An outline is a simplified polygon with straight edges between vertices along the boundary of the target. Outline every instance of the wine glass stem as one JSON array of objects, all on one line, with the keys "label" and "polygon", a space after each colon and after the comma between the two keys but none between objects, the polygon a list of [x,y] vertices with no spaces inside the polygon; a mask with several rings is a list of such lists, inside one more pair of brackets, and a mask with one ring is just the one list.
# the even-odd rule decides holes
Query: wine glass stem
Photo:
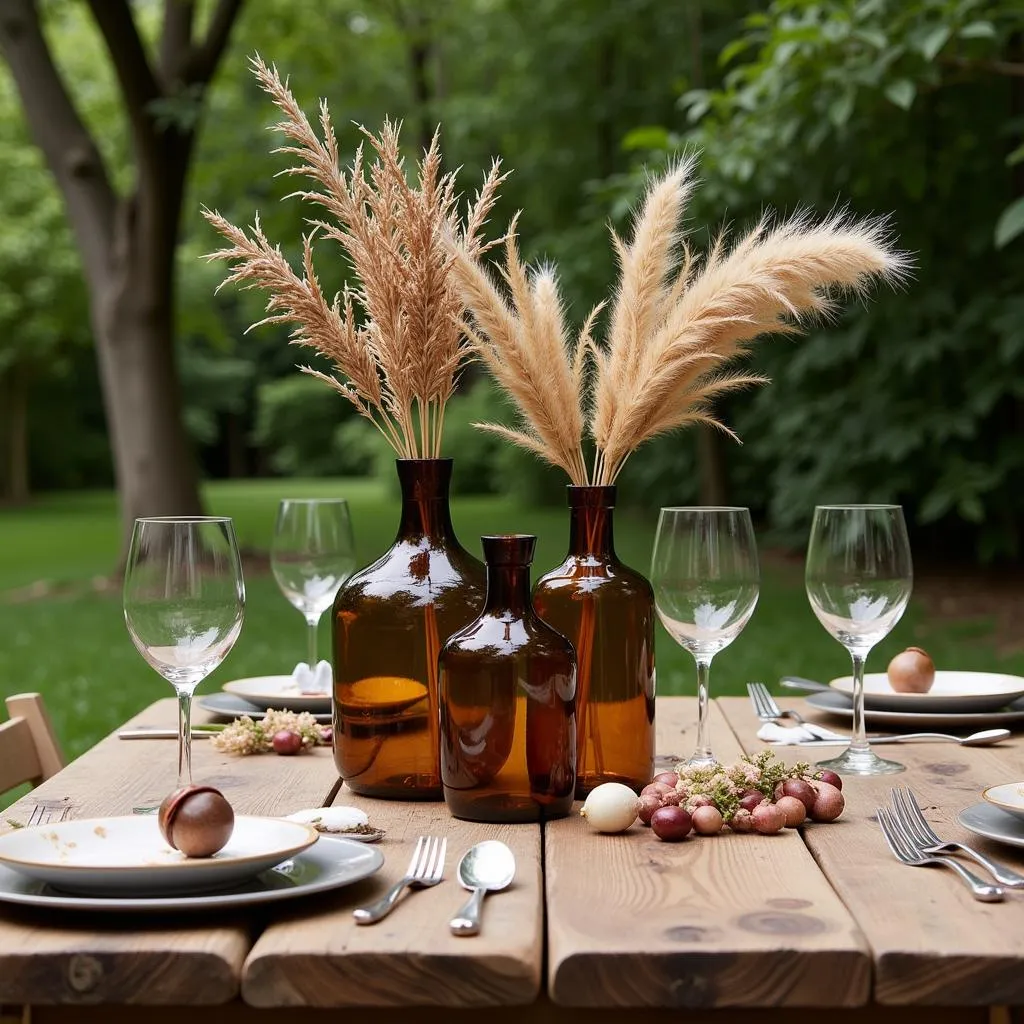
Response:
[{"label": "wine glass stem", "polygon": [[696,657],[698,701],[698,718],[697,745],[695,753],[695,759],[711,759],[709,716],[709,674],[711,659],[703,657]]},{"label": "wine glass stem", "polygon": [[854,726],[850,746],[850,750],[861,751],[866,751],[870,749],[866,736],[866,731],[864,705],[864,674],[867,652],[851,651],[853,674],[854,698]]},{"label": "wine glass stem", "polygon": [[318,659],[318,630],[319,616],[306,615],[307,626],[308,648],[308,664],[311,669],[315,669]]},{"label": "wine glass stem", "polygon": [[192,696],[192,690],[188,688],[176,688],[179,714],[178,789],[192,784],[191,765],[191,739],[190,712]]}]

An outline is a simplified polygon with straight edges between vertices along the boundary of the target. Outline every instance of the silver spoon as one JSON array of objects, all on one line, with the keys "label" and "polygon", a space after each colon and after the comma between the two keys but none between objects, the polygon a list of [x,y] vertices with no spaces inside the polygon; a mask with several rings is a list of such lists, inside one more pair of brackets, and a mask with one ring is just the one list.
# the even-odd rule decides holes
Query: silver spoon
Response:
[{"label": "silver spoon", "polygon": [[500,891],[510,886],[515,874],[515,860],[510,848],[500,841],[488,840],[474,845],[462,858],[458,867],[459,883],[473,894],[449,924],[453,934],[463,936],[476,935],[480,929],[480,917],[484,898],[487,893]]},{"label": "silver spoon", "polygon": [[[1006,729],[990,729],[977,732],[965,737],[959,737],[949,734],[925,732],[879,736],[870,735],[867,737],[871,745],[924,741],[952,742],[964,747],[978,747],[994,745],[1008,738],[1012,734]],[[799,742],[797,746],[835,746],[848,741],[845,737],[841,740],[822,740],[818,739]]]}]

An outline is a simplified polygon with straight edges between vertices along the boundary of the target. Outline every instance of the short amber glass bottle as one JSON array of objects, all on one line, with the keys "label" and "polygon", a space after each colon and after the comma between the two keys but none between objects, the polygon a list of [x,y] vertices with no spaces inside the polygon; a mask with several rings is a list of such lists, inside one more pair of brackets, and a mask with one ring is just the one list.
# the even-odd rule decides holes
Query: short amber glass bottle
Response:
[{"label": "short amber glass bottle", "polygon": [[613,514],[616,490],[613,486],[571,486],[567,488],[570,511],[570,548],[564,563],[538,579],[533,596],[537,614],[574,643],[578,661],[577,735],[578,751],[576,797],[583,798],[598,784],[619,781],[639,791],[652,778],[654,755],[655,666],[654,635],[655,615],[653,591],[646,577],[618,561],[613,542]]},{"label": "short amber glass bottle", "polygon": [[530,570],[536,537],[514,535],[483,537],[487,577],[486,601],[478,618],[447,640],[440,657],[441,727],[441,772],[446,803],[455,817],[484,822],[532,822],[565,816],[571,809],[575,787],[576,737],[575,709],[576,659],[571,643],[535,615],[530,596]]},{"label": "short amber glass bottle", "polygon": [[437,660],[442,642],[478,614],[485,594],[484,566],[459,545],[450,518],[449,494],[452,460],[397,460],[397,469],[402,491],[401,521],[394,545],[374,563],[354,574],[338,592],[333,611],[334,691],[334,754],[339,774],[355,792],[368,796],[401,799],[440,799],[442,795],[438,757],[438,711]]}]

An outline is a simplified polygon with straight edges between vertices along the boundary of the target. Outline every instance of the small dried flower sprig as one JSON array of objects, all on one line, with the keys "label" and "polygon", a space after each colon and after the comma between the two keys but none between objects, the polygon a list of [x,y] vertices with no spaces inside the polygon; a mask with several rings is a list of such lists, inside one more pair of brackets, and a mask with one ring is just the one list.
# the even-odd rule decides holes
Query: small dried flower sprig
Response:
[{"label": "small dried flower sprig", "polygon": [[[267,317],[255,325],[285,322],[294,326],[291,342],[313,348],[333,363],[334,375],[301,367],[336,390],[373,424],[400,458],[439,458],[446,403],[453,393],[459,367],[467,351],[459,324],[465,308],[452,274],[451,238],[474,259],[493,246],[481,236],[504,176],[496,159],[463,218],[459,216],[455,173],[444,173],[437,132],[417,165],[418,182],[409,183],[400,147],[400,125],[387,120],[377,135],[359,126],[374,159],[367,167],[360,144],[350,168],[341,168],[339,148],[326,101],[320,103],[319,130],[311,124],[278,71],[256,55],[250,62],[253,72],[283,116],[274,127],[288,142],[275,151],[295,158],[298,162],[281,173],[307,178],[313,187],[296,196],[323,209],[330,219],[313,219],[311,232],[303,238],[302,274],[294,272],[279,248],[268,240],[257,216],[249,232],[232,224],[217,212],[204,209],[203,214],[229,244],[206,258],[230,261],[229,281],[268,292]],[[330,300],[323,292],[313,266],[313,240],[318,233],[339,244],[360,282]]]},{"label": "small dried flower sprig", "polygon": [[268,710],[259,722],[248,716],[242,716],[228,725],[219,733],[211,738],[211,743],[218,751],[239,755],[246,755],[268,753],[275,750],[274,738],[283,732],[299,737],[300,743],[292,753],[330,743],[329,727],[320,726],[313,714],[306,712],[297,713],[285,710]]}]

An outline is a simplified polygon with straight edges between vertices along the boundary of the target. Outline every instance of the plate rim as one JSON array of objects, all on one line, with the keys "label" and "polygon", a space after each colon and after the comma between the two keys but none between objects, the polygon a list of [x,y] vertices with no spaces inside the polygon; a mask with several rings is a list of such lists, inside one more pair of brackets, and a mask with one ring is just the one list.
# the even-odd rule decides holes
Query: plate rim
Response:
[{"label": "plate rim", "polygon": [[[299,692],[289,695],[278,691],[272,694],[258,694],[251,691],[247,693],[231,688],[240,683],[244,684],[259,679],[292,679],[291,675],[276,674],[267,676],[244,677],[236,680],[229,680],[221,685],[221,692],[227,693],[255,704],[262,701],[298,700],[307,704],[316,703],[330,704],[332,697],[332,693],[303,694]],[[254,695],[258,700],[253,700]]]},{"label": "plate rim", "polygon": [[1008,804],[995,799],[989,795],[993,790],[1009,786],[1024,787],[1024,781],[1001,783],[997,785],[986,787],[981,794],[983,800],[989,804],[1005,811],[1020,820],[1024,820],[1024,802],[1017,805]]},{"label": "plate rim", "polygon": [[[922,699],[927,700],[959,702],[968,702],[979,699],[1005,698],[1007,702],[1024,694],[1024,677],[1010,673],[981,670],[973,670],[939,669],[935,673],[957,673],[981,676],[997,676],[1010,680],[1016,680],[1018,688],[980,693],[939,694],[930,692],[922,693],[908,693],[879,691],[869,692],[865,689],[865,698],[880,697],[887,700],[891,698],[911,704]],[[848,689],[841,688],[838,683],[852,681],[852,676],[848,674],[829,679],[828,686],[837,692],[847,695],[852,694],[852,686]],[[888,677],[886,672],[871,672],[865,676]]]},{"label": "plate rim", "polygon": [[[187,870],[214,873],[219,870],[227,870],[228,866],[241,866],[280,853],[280,863],[304,851],[319,841],[320,835],[315,829],[298,822],[275,818],[274,821],[286,821],[288,825],[300,827],[313,834],[311,838],[307,835],[304,842],[281,850],[228,858],[189,858],[145,865],[76,865],[24,860],[2,853],[4,836],[0,836],[0,864],[13,865],[50,871],[54,869],[63,872],[86,873],[93,877],[100,877],[116,872],[135,874],[141,872],[162,872]],[[24,827],[4,834],[8,836],[20,836],[28,832],[38,832],[55,829],[67,825],[95,825],[113,820],[142,820],[153,816],[124,815],[82,819]],[[255,821],[267,819],[254,815],[236,816],[235,820]]]},{"label": "plate rim", "polygon": [[[964,808],[957,812],[956,819],[958,823],[972,833],[995,842],[999,842],[1019,848],[1024,848],[1024,822],[1019,818],[983,801]],[[964,820],[964,815],[969,811],[979,809],[987,810],[996,810],[1007,817],[1008,821],[1012,821],[1023,828],[1020,836],[1009,836],[1004,833],[996,833],[990,829],[982,830]]]},{"label": "plate rim", "polygon": [[[239,695],[220,690],[216,690],[208,693],[197,693],[195,697],[196,705],[210,714],[225,718],[237,718],[245,716],[253,717],[265,715],[270,709],[261,708],[250,701],[245,701],[253,706],[248,710],[237,709],[228,710],[204,703],[211,698],[226,696],[236,700],[246,700]],[[333,711],[316,712],[308,711],[316,717],[324,720],[317,723],[324,725],[331,724],[333,720]]]},{"label": "plate rim", "polygon": [[[865,716],[885,716],[882,720],[893,723],[920,724],[922,719],[941,720],[950,728],[954,728],[979,725],[1001,721],[1024,721],[1024,706],[1017,708],[1005,706],[984,711],[957,711],[947,712],[918,710],[914,711],[897,711],[889,709],[865,707]],[[835,713],[845,718],[852,717],[852,707],[840,707],[820,702],[822,697],[833,695],[845,697],[839,690],[829,690],[821,693],[810,694],[805,698],[811,706],[826,713]]]},{"label": "plate rim", "polygon": [[[123,897],[62,893],[19,893],[10,891],[0,882],[0,903],[22,906],[32,906],[47,910],[67,910],[82,912],[142,913],[156,911],[188,913],[221,907],[235,907],[282,901],[326,892],[362,881],[380,871],[385,859],[380,850],[374,846],[338,839],[338,843],[349,845],[364,854],[372,854],[373,864],[353,878],[340,879],[336,877],[314,881],[306,884],[251,892],[217,892],[170,896]],[[337,865],[337,853],[329,853],[314,845],[299,853],[296,858],[323,856],[323,865]],[[10,873],[17,874],[13,869],[3,868]],[[276,865],[265,870],[275,871]]]}]

